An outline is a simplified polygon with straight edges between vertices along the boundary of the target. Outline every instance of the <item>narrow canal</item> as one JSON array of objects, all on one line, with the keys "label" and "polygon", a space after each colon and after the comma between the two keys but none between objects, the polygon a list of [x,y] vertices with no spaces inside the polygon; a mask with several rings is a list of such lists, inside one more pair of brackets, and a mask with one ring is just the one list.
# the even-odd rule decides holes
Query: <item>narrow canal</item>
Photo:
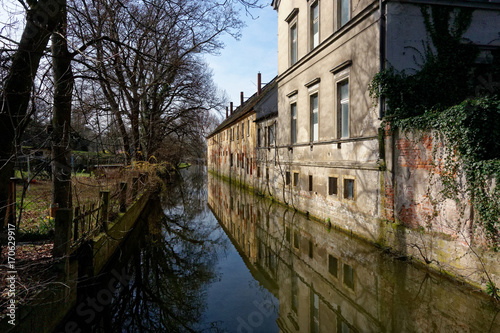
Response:
[{"label": "narrow canal", "polygon": [[321,224],[282,206],[238,188],[208,174],[201,168],[191,168],[183,172],[181,180],[164,191],[148,212],[148,217],[137,226],[113,263],[97,282],[92,282],[85,296],[80,299],[71,317],[61,324],[57,332],[376,332],[500,332],[500,309],[482,294],[385,254],[379,249]]}]

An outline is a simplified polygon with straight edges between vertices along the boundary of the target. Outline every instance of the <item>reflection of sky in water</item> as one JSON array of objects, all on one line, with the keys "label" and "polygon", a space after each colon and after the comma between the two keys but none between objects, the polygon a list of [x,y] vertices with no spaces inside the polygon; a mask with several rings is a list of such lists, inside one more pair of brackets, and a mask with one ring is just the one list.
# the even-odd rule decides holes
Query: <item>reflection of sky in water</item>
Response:
[{"label": "reflection of sky in water", "polygon": [[[267,290],[257,284],[236,249],[231,244],[225,254],[219,258],[216,274],[220,274],[220,280],[213,283],[208,287],[207,308],[204,315],[204,321],[209,322],[223,322],[219,327],[227,329],[228,332],[236,332],[239,327],[242,332],[246,332],[244,327],[246,323],[255,332],[278,332],[278,328],[276,323],[277,315],[278,300]],[[269,309],[270,301],[274,305],[274,309]],[[257,305],[264,306],[260,312]]]}]

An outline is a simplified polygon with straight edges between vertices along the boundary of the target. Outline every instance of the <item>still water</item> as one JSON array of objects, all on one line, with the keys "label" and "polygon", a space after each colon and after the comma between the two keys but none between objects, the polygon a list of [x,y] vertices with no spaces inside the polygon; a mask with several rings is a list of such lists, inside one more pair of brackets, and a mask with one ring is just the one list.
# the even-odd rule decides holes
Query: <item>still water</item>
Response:
[{"label": "still water", "polygon": [[[500,332],[500,309],[479,293],[384,254],[377,248],[311,220],[300,214],[229,184],[206,173],[202,168],[191,168],[183,172],[181,181],[170,185],[150,207],[148,214],[131,235],[112,265],[78,302],[73,314],[58,331],[70,324],[83,332]],[[114,295],[108,299],[105,294]]]}]

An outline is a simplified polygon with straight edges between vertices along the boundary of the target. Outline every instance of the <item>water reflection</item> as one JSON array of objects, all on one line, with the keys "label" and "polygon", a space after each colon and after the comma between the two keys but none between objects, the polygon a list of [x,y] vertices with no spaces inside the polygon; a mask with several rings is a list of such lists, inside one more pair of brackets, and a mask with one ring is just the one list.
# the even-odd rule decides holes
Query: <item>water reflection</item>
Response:
[{"label": "water reflection", "polygon": [[485,297],[445,279],[389,257],[374,247],[324,226],[280,205],[250,194],[221,180],[209,175],[209,205],[233,243],[247,262],[255,278],[279,298],[279,316],[277,323],[281,332],[500,332],[500,311]]},{"label": "water reflection", "polygon": [[151,202],[143,221],[135,228],[111,266],[97,280],[89,279],[90,286],[81,290],[75,311],[56,332],[306,332],[499,332],[500,316],[489,300],[455,284],[385,255],[373,247],[315,222],[283,206],[250,194],[211,176],[200,169],[189,169],[178,183],[169,185],[156,202]]},{"label": "water reflection", "polygon": [[168,190],[163,192],[157,202],[151,201],[143,220],[133,232],[111,267],[82,292],[72,317],[61,324],[57,332],[196,332],[204,331],[219,332],[218,324],[202,320],[207,301],[207,287],[219,277],[215,269],[219,252],[229,245],[227,238],[223,238],[219,227],[206,207],[206,178],[202,172],[189,172],[183,182],[168,185]]}]

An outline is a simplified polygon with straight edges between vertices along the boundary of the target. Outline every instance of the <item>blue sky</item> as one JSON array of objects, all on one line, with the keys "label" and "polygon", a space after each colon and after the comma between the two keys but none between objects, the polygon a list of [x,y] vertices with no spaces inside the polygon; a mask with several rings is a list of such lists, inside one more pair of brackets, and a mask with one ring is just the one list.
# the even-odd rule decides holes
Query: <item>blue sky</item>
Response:
[{"label": "blue sky", "polygon": [[257,19],[253,19],[242,12],[242,17],[247,25],[242,31],[242,35],[241,39],[237,41],[228,36],[223,37],[225,48],[221,51],[219,56],[205,56],[206,60],[213,71],[215,84],[222,90],[225,90],[229,98],[229,101],[233,101],[235,108],[240,105],[240,92],[243,91],[245,98],[252,96],[257,90],[257,74],[259,71],[262,75],[262,82],[267,83],[277,75],[277,13],[269,5],[259,10],[252,10],[252,14]]}]

